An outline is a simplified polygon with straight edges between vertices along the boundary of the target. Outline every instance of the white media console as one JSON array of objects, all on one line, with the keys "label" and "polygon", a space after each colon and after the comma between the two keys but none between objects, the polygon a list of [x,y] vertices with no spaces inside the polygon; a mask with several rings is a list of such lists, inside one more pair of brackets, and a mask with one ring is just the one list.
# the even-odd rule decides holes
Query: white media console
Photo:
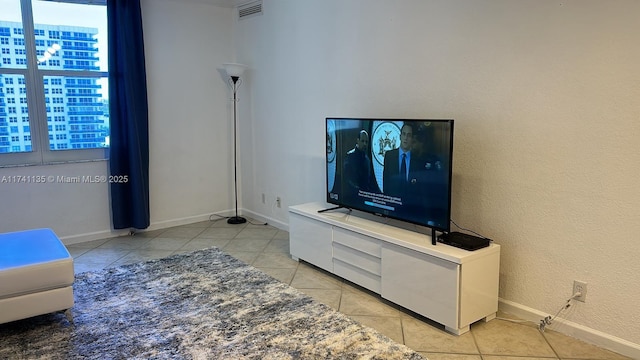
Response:
[{"label": "white media console", "polygon": [[498,307],[498,293],[500,246],[496,244],[474,251],[468,251],[442,244],[432,245],[431,236],[384,223],[374,217],[364,213],[348,214],[345,210],[317,213],[328,206],[319,202],[289,207],[290,253],[295,260],[301,259],[374,292],[381,295],[381,297],[443,325],[447,331],[459,335],[469,331],[470,324],[482,319],[488,321],[495,318]]}]

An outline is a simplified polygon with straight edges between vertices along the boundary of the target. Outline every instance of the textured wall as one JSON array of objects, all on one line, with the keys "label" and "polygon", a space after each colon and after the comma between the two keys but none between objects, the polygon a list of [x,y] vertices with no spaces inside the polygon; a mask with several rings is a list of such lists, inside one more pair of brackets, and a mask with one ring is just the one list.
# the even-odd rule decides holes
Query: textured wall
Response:
[{"label": "textured wall", "polygon": [[[324,117],[333,116],[455,118],[453,218],[457,223],[491,237],[502,246],[500,297],[543,312],[555,313],[571,293],[574,278],[588,282],[587,303],[579,303],[566,314],[568,320],[640,345],[640,313],[635,301],[640,297],[639,271],[640,195],[636,179],[640,172],[640,66],[640,24],[636,20],[640,10],[639,1],[463,0],[264,1],[264,15],[237,22],[238,60],[250,64],[248,103],[243,104],[244,117],[242,147],[243,207],[287,222],[286,205],[324,200]],[[283,197],[283,209],[274,208],[268,199]],[[267,204],[260,203],[261,193],[266,193]]]}]

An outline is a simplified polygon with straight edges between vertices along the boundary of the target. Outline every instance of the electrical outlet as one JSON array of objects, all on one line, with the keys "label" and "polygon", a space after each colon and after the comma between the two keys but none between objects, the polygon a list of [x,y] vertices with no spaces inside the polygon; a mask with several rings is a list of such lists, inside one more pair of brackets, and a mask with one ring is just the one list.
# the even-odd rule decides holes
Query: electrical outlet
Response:
[{"label": "electrical outlet", "polygon": [[281,208],[281,199],[282,198],[278,197],[276,199],[276,204],[278,208]]},{"label": "electrical outlet", "polygon": [[265,204],[266,202],[265,194],[263,193],[262,192],[262,196],[261,198],[262,204]]},{"label": "electrical outlet", "polygon": [[580,293],[580,296],[576,296],[574,299],[578,301],[584,302],[586,301],[587,287],[587,283],[582,281],[574,280],[573,289],[573,294]]}]

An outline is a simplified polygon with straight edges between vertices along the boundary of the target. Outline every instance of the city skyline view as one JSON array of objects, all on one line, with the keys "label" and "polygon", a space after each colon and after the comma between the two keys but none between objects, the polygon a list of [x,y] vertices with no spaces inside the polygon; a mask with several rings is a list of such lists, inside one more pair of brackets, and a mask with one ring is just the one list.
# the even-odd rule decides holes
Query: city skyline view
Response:
[{"label": "city skyline view", "polygon": [[[10,1],[6,13],[4,7],[8,0],[0,0],[3,10],[0,21],[0,153],[14,153],[35,151],[34,136],[44,131],[42,123],[34,122],[32,117],[45,111],[46,115],[49,150],[91,149],[108,147],[109,143],[106,13],[104,7],[72,4],[49,3],[40,1],[33,1],[33,35],[37,60],[27,58],[29,51],[28,31],[19,17],[19,1]],[[33,99],[36,86],[44,93],[44,109]],[[36,64],[38,71],[35,77],[28,77],[28,69]],[[85,26],[93,21],[96,26]],[[75,10],[69,12],[69,6]]]}]

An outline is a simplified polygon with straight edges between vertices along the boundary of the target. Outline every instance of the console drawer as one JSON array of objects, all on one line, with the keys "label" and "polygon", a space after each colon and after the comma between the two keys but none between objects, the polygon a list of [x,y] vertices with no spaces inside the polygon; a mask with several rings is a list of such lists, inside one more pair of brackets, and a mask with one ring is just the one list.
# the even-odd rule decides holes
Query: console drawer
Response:
[{"label": "console drawer", "polygon": [[335,258],[333,259],[334,273],[339,276],[376,293],[380,295],[381,289],[381,278],[379,275],[373,274],[365,270],[353,266]]},{"label": "console drawer", "polygon": [[382,250],[381,241],[371,237],[340,228],[334,226],[333,231],[333,242],[349,247],[373,256],[379,258],[381,257]]},{"label": "console drawer", "polygon": [[340,244],[334,243],[333,246],[333,258],[341,261],[379,276],[381,273],[381,259]]}]

